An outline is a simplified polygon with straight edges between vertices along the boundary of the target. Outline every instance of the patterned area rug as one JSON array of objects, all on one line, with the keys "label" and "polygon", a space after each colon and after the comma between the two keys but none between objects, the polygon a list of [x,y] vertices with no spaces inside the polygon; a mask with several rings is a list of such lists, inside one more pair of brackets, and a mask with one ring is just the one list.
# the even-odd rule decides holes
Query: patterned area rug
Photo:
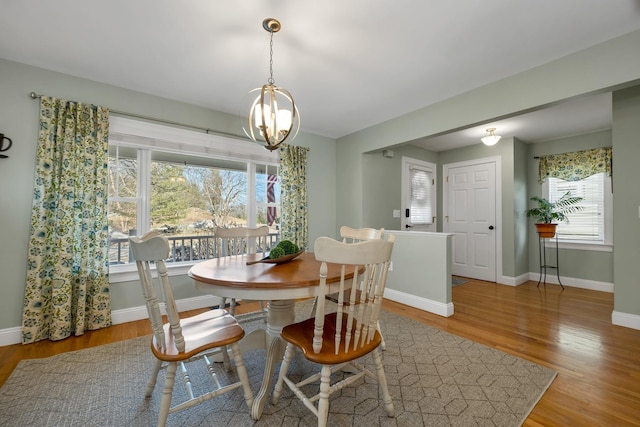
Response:
[{"label": "patterned area rug", "polygon": [[452,287],[454,287],[468,282],[469,281],[465,278],[457,276],[452,276]]},{"label": "patterned area rug", "polygon": [[[379,402],[377,385],[366,378],[358,387],[348,387],[333,395],[330,406],[329,426],[520,426],[556,376],[556,371],[450,334],[398,315],[384,311],[381,318],[381,326],[387,347],[383,354],[385,370],[396,411],[396,418],[388,418]],[[153,363],[149,348],[149,336],[88,349],[71,352],[47,358],[21,361],[0,391],[0,426],[154,426],[156,421],[162,382],[162,376],[151,399],[144,399],[144,391]],[[316,419],[285,386],[285,391],[277,406],[267,403],[262,419],[252,422],[239,390],[187,410],[169,415],[168,426],[315,426]],[[257,390],[261,381],[264,352],[255,349],[244,354],[253,390]],[[291,374],[308,372],[312,366],[299,354],[290,369]],[[174,403],[186,395],[178,378],[174,390]],[[194,377],[195,389],[208,386],[208,378]],[[246,323],[245,329],[250,330],[263,325],[261,320]],[[308,303],[302,303],[297,312],[309,313]],[[224,382],[225,373],[220,374]]]}]

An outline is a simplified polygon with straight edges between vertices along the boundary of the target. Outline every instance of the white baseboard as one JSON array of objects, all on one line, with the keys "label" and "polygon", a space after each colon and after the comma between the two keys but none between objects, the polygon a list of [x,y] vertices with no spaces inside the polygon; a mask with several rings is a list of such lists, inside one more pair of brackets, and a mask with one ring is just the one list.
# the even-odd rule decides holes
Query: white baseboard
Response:
[{"label": "white baseboard", "polygon": [[640,330],[640,315],[638,315],[613,311],[612,314],[612,322],[614,325],[626,327],[638,330]]},{"label": "white baseboard", "polygon": [[[614,291],[614,284],[612,283],[595,281],[562,276],[559,276],[563,286],[567,286],[592,290],[613,293]],[[546,284],[559,284],[557,276],[553,274],[547,274],[546,279]],[[538,281],[540,277],[539,273],[529,272],[529,280]]]},{"label": "white baseboard", "polygon": [[[212,295],[207,295],[177,300],[175,301],[180,312],[212,306],[220,303],[220,298]],[[112,324],[119,324],[148,318],[146,306],[140,306],[112,311]]]},{"label": "white baseboard", "polygon": [[452,316],[454,313],[454,307],[453,303],[443,303],[420,297],[395,290],[386,288],[384,292],[384,298],[410,306],[416,308],[436,314],[441,316],[448,317]]},{"label": "white baseboard", "polygon": [[513,286],[517,286],[522,284],[530,280],[529,275],[531,273],[524,273],[524,274],[514,277],[506,276],[502,276],[498,279],[498,283],[501,284]]},{"label": "white baseboard", "polygon": [[4,346],[8,345],[17,344],[21,342],[21,327],[13,327],[11,328],[7,328],[0,331],[0,346]]},{"label": "white baseboard", "polygon": [[[112,324],[119,324],[148,318],[147,310],[145,306],[139,306],[118,310],[112,311]],[[216,305],[220,303],[220,298],[212,295],[206,295],[197,297],[178,300],[176,301],[179,311],[187,311]],[[0,346],[16,344],[21,343],[21,327],[14,327],[0,330]]]}]

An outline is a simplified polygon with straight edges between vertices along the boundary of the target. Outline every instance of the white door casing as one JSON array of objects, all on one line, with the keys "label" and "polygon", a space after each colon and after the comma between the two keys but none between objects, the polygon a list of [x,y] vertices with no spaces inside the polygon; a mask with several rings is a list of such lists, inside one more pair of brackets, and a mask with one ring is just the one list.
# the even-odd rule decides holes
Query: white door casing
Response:
[{"label": "white door casing", "polygon": [[[435,177],[436,175],[436,165],[428,162],[407,157],[402,157],[402,163],[401,214],[401,230],[436,232],[436,217],[437,207],[436,203],[437,197],[437,189]],[[412,189],[412,172],[418,171],[426,173],[429,178],[429,188],[424,188],[426,194],[430,194],[431,214],[431,218],[426,222],[421,223],[412,221],[411,217]]]},{"label": "white door casing", "polygon": [[452,274],[494,282],[497,281],[496,272],[501,270],[501,239],[500,190],[500,158],[496,157],[444,165],[444,212],[443,231],[453,234]]}]

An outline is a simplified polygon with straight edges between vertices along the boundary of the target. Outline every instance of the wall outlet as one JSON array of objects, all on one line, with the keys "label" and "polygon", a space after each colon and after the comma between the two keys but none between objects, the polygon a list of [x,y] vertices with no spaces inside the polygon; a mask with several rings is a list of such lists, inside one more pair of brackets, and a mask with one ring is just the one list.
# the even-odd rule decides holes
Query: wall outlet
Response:
[{"label": "wall outlet", "polygon": [[390,261],[388,269],[389,271],[393,271],[393,261]]}]

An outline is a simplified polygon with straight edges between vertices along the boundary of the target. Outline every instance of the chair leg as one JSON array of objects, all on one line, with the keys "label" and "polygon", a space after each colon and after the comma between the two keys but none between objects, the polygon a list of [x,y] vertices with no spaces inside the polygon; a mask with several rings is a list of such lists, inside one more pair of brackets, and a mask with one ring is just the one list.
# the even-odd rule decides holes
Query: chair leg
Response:
[{"label": "chair leg", "polygon": [[157,358],[150,378],[145,392],[145,397],[147,398],[151,397],[157,381],[157,377],[160,370],[162,366],[162,361],[158,359]]},{"label": "chair leg", "polygon": [[272,402],[274,405],[278,403],[279,399],[281,396],[283,389],[284,378],[286,377],[291,361],[294,355],[295,349],[292,344],[287,344],[284,356],[280,369],[278,379],[274,388],[272,398]]},{"label": "chair leg", "polygon": [[380,328],[380,324],[378,320],[377,325],[377,331],[380,333],[381,339],[380,349],[384,351],[385,349],[386,351],[386,344]]},{"label": "chair leg", "polygon": [[263,322],[266,323],[267,323],[267,319],[268,311],[267,307],[265,305],[265,301],[260,300],[262,301],[258,302],[260,303],[261,311],[263,315]]},{"label": "chair leg", "polygon": [[160,404],[158,419],[158,427],[164,427],[166,423],[170,408],[171,404],[173,387],[174,385],[177,366],[177,362],[173,362],[168,364],[166,371],[166,376],[164,385],[163,389],[163,393]]},{"label": "chair leg", "polygon": [[230,301],[230,306],[228,311],[233,317],[235,314],[236,298],[231,298]]},{"label": "chair leg", "polygon": [[379,388],[382,394],[382,400],[385,407],[385,411],[389,417],[395,417],[395,411],[392,398],[388,390],[388,387],[380,353],[378,349],[374,349],[372,353],[377,375]]},{"label": "chair leg", "polygon": [[327,425],[329,409],[330,382],[331,370],[331,365],[323,365],[321,370],[320,389],[318,405],[318,427],[324,427]]},{"label": "chair leg", "polygon": [[224,369],[228,372],[232,370],[232,368],[228,352],[228,348],[229,347],[225,346],[220,347],[220,348],[222,359]]},{"label": "chair leg", "polygon": [[250,385],[248,375],[237,342],[231,345],[231,349],[233,356],[237,373],[243,388],[244,394],[244,399],[250,411],[253,403],[253,394]]},{"label": "chair leg", "polygon": [[309,318],[310,317],[314,317],[315,315],[316,309],[317,307],[318,297],[315,297],[313,302],[310,314]]}]

